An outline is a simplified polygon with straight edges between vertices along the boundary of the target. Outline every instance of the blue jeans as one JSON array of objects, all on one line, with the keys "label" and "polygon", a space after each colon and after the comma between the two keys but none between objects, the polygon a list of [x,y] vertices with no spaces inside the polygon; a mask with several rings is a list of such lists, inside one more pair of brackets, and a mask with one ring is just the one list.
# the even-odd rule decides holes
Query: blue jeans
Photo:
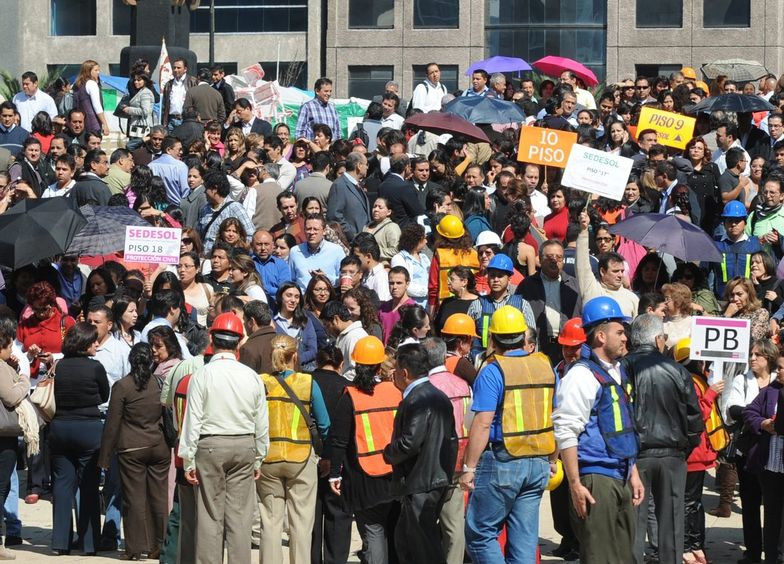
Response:
[{"label": "blue jeans", "polygon": [[103,489],[103,496],[105,507],[105,517],[101,536],[104,542],[108,544],[114,543],[115,545],[120,539],[120,533],[122,510],[122,498],[123,494],[121,485],[118,459],[116,454],[112,456],[109,468],[105,475]]},{"label": "blue jeans", "polygon": [[[465,519],[465,533],[467,550],[474,564],[532,564],[536,562],[540,502],[549,477],[549,462],[545,457],[513,458],[501,447],[482,453],[477,469],[474,482],[475,488],[470,497]],[[497,538],[505,523],[507,530],[506,554],[502,554]]]},{"label": "blue jeans", "polygon": [[11,479],[11,483],[9,492],[4,506],[6,533],[7,536],[21,537],[22,529],[22,523],[19,517],[19,511],[18,507],[19,501],[19,483],[16,466],[15,464]]}]

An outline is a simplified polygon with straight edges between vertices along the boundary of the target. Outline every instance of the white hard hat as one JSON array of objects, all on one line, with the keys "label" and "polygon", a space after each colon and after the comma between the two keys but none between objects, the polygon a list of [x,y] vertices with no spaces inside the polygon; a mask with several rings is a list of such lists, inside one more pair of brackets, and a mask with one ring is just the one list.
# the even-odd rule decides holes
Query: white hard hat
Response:
[{"label": "white hard hat", "polygon": [[481,246],[490,245],[501,247],[504,246],[499,235],[493,231],[487,230],[480,233],[477,237],[475,245],[477,248]]}]

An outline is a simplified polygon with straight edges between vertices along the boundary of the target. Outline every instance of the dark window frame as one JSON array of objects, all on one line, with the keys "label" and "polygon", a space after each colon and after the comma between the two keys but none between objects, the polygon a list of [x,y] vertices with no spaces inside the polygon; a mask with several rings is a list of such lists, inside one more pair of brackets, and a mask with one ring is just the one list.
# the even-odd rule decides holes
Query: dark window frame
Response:
[{"label": "dark window frame", "polygon": [[[654,5],[655,9],[650,13],[660,16],[677,16],[677,26],[674,19],[670,22],[666,22],[658,21],[650,23],[645,23],[640,21],[641,16],[641,6],[648,7],[652,5],[651,0],[637,0],[635,4],[635,28],[640,29],[683,29],[683,0],[658,0],[658,4]],[[663,8],[664,1],[669,2],[678,2],[680,5],[680,10],[668,6]],[[651,14],[643,12],[646,16]]]},{"label": "dark window frame", "polygon": [[[50,18],[49,35],[53,37],[64,37],[97,36],[97,0],[49,0],[50,12]],[[73,25],[80,24],[85,27],[77,29],[62,29]],[[58,26],[58,12],[65,12],[61,19]],[[68,17],[69,15],[78,17]]]},{"label": "dark window frame", "polygon": [[[307,0],[216,0],[215,10],[216,14],[215,34],[231,35],[267,33],[302,33],[308,31],[308,11]],[[191,33],[198,34],[209,33],[209,2],[202,2],[198,8],[191,14],[190,29]],[[271,15],[280,14],[284,10],[288,11],[287,18],[289,26],[276,27],[273,23],[265,28],[267,20],[250,12],[260,11],[261,15],[267,13]],[[234,25],[241,23],[254,23],[262,27],[243,29],[229,29],[223,25],[227,20],[223,20],[220,16],[231,16],[230,11],[236,11]],[[270,17],[269,21],[276,21]],[[291,25],[293,22],[299,25]]]},{"label": "dark window frame", "polygon": [[[705,0],[703,6],[703,16],[702,20],[703,28],[708,29],[747,29],[751,27],[751,0],[709,0]],[[709,23],[706,17],[710,14],[714,16],[717,10],[716,2],[723,2],[727,4],[745,3],[739,8],[744,9],[744,22],[738,23],[726,24],[726,18],[721,22],[715,22]],[[732,6],[727,6],[726,11],[730,10]],[[713,9],[710,12],[708,9],[709,7]]]},{"label": "dark window frame", "polygon": [[[396,0],[348,0],[347,6],[348,12],[347,25],[349,29],[387,30],[394,29],[394,11],[396,7]],[[391,9],[392,16],[390,25],[381,25],[362,22],[352,23],[352,15],[357,15],[357,19],[362,20],[363,15],[367,18],[377,18],[388,11]]]},{"label": "dark window frame", "polygon": [[[421,29],[458,29],[460,25],[460,4],[459,0],[413,0],[413,28],[418,30]],[[450,21],[455,22],[452,24],[444,24],[440,25],[431,23],[425,23],[424,19],[429,18],[433,18],[435,14],[423,14],[423,6],[419,5],[424,3],[433,4],[444,4],[449,3],[454,5],[454,10],[450,11],[442,11],[447,9],[446,5],[443,9],[438,9],[433,12],[450,13]]]},{"label": "dark window frame", "polygon": [[[373,96],[383,94],[386,82],[394,79],[394,65],[347,65],[347,87],[348,97],[371,99]],[[352,73],[357,73],[361,71],[385,71],[391,73],[383,78],[376,78],[352,77]],[[369,96],[364,92],[356,92],[354,82],[362,82],[366,84],[372,83],[374,87],[372,92],[368,92]],[[374,86],[380,86],[378,89]]]}]

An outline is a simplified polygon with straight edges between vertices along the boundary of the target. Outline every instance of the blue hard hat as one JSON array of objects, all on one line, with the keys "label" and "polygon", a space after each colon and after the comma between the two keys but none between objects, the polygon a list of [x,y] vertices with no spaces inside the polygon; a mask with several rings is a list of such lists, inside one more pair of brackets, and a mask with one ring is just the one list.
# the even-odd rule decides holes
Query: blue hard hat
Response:
[{"label": "blue hard hat", "polygon": [[582,315],[582,320],[583,328],[587,328],[607,321],[617,321],[627,323],[632,320],[624,315],[618,303],[612,298],[605,296],[600,296],[590,300],[583,306]]},{"label": "blue hard hat", "polygon": [[514,274],[514,269],[512,261],[507,255],[503,254],[496,254],[489,262],[487,268],[488,270],[493,269],[502,271],[506,272],[510,275]]},{"label": "blue hard hat", "polygon": [[732,200],[725,205],[723,211],[721,215],[722,218],[747,218],[747,211],[745,205],[739,201],[735,200]]}]

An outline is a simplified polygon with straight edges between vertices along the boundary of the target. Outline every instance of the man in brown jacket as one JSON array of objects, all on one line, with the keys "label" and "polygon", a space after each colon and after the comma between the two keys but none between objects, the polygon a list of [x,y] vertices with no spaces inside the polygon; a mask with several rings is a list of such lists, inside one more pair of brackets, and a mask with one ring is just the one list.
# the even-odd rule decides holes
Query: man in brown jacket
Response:
[{"label": "man in brown jacket", "polygon": [[247,303],[243,309],[246,330],[248,335],[246,342],[240,348],[240,354],[239,361],[259,374],[272,373],[273,369],[271,361],[272,348],[271,341],[277,335],[272,323],[272,316],[269,306],[261,301],[255,300]]},{"label": "man in brown jacket", "polygon": [[225,108],[221,94],[216,90],[210,86],[211,74],[208,69],[203,68],[198,71],[198,85],[190,88],[186,94],[184,104],[183,111],[194,109],[203,123],[213,120],[217,120],[222,124],[226,118],[226,113]]}]

